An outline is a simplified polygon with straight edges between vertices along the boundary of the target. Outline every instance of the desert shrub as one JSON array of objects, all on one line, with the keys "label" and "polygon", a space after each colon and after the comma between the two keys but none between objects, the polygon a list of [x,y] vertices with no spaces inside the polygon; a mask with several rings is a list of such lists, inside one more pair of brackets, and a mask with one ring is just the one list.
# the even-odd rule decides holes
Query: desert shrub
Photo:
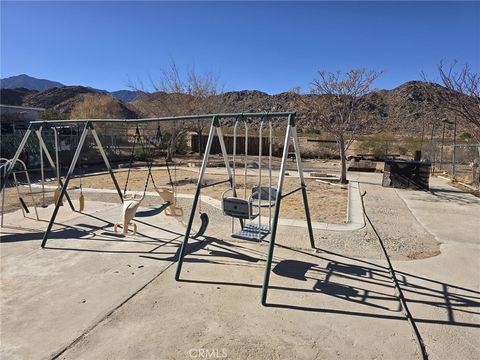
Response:
[{"label": "desert shrub", "polygon": [[360,142],[359,149],[361,152],[366,153],[373,154],[374,158],[381,159],[388,153],[389,149],[389,145],[385,135],[381,134],[377,134],[379,135],[372,136]]},{"label": "desert shrub", "polygon": [[84,96],[83,100],[75,105],[71,112],[70,117],[72,119],[108,119],[123,118],[124,116],[123,109],[118,101],[111,97],[111,96],[99,94],[90,94]]},{"label": "desert shrub", "polygon": [[178,154],[182,154],[182,155],[186,154],[189,149],[188,148],[187,143],[187,139],[186,135],[181,135],[178,139],[176,145],[176,153]]}]

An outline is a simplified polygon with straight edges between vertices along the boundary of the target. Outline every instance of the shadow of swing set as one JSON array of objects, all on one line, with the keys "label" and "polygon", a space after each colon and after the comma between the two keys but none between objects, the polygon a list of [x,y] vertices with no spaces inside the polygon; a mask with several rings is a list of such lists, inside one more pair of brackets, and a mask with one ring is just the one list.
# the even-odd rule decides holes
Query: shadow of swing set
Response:
[{"label": "shadow of swing set", "polygon": [[[274,112],[270,113],[234,113],[137,119],[99,119],[32,121],[9,164],[4,171],[5,179],[10,175],[31,134],[35,133],[39,141],[40,149],[44,151],[51,166],[56,168],[41,135],[42,129],[66,126],[83,126],[73,158],[63,183],[58,176],[58,193],[52,215],[44,234],[41,246],[45,247],[64,197],[66,197],[72,210],[76,210],[67,193],[67,187],[72,177],[87,135],[91,134],[106,166],[118,195],[124,206],[123,214],[129,212],[130,219],[124,217],[121,225],[124,231],[128,231],[128,224],[135,216],[140,217],[152,216],[164,211],[167,216],[182,216],[184,211],[176,206],[174,186],[170,176],[171,189],[159,188],[155,185],[151,170],[153,161],[147,160],[148,173],[143,196],[126,195],[128,179],[126,183],[124,193],[120,189],[113,170],[95,129],[95,125],[112,123],[129,125],[136,124],[136,141],[142,141],[138,129],[138,124],[155,123],[159,124],[167,122],[210,121],[210,128],[203,159],[200,169],[194,197],[183,240],[179,253],[175,279],[179,282],[189,239],[200,237],[205,231],[208,224],[208,215],[201,213],[201,226],[197,232],[191,232],[202,189],[208,187],[229,182],[230,187],[222,194],[222,213],[232,219],[232,237],[254,241],[261,241],[270,234],[261,299],[262,305],[266,305],[267,296],[278,223],[281,200],[301,190],[311,248],[315,249],[313,233],[299,145],[294,112]],[[259,158],[258,183],[248,194],[247,189],[248,122],[252,119],[260,119],[259,138],[263,137],[264,124],[268,125],[269,148],[268,152],[269,166],[268,186],[262,185],[262,141],[259,141]],[[287,120],[280,170],[276,189],[272,183],[272,120]],[[228,178],[224,180],[207,184],[204,179],[213,139],[218,138]],[[236,147],[237,129],[240,123],[245,127],[244,188],[244,196],[238,196],[236,180]],[[291,141],[294,147],[299,183],[298,187],[284,194],[282,192]],[[163,203],[156,207],[140,212],[136,211],[145,195],[150,178]],[[222,124],[234,121],[233,167],[230,163],[222,132]],[[263,226],[261,210],[265,207],[269,208],[268,224]],[[237,219],[240,224],[240,230],[235,232],[234,223]],[[3,181],[1,190],[6,186]],[[167,170],[170,174],[167,161]],[[258,219],[258,224],[253,222]]]}]

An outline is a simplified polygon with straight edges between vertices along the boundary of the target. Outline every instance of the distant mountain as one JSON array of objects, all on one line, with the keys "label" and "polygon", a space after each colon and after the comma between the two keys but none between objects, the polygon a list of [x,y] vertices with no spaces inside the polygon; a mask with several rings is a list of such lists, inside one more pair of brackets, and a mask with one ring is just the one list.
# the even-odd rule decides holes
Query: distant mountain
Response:
[{"label": "distant mountain", "polygon": [[123,102],[126,103],[139,100],[143,98],[148,95],[148,94],[142,91],[141,91],[120,90],[117,91],[111,92],[110,91],[110,95],[118,100]]},{"label": "distant mountain", "polygon": [[58,82],[52,81],[45,79],[40,79],[29,76],[25,74],[14,76],[2,79],[0,79],[0,87],[5,89],[9,89],[22,88],[32,90],[42,91],[57,87],[61,87],[66,86]]},{"label": "distant mountain", "polygon": [[[66,85],[54,81],[32,77],[22,73],[21,75],[0,79],[0,89],[16,89],[35,90],[40,92],[55,88],[65,87]],[[124,103],[139,100],[147,95],[147,93],[140,91],[121,90],[110,92],[100,89],[89,87],[86,88],[98,93],[109,94],[116,99]],[[10,105],[11,103],[13,101],[9,101]]]}]

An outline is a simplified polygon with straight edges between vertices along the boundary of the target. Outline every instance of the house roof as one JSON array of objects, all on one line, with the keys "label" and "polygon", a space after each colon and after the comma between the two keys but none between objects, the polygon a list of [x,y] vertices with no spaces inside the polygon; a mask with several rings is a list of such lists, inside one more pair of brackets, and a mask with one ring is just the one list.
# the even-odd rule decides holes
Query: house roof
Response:
[{"label": "house roof", "polygon": [[44,108],[28,107],[20,106],[8,105],[0,104],[0,108],[12,109],[21,110],[38,111],[45,111],[45,109]]}]

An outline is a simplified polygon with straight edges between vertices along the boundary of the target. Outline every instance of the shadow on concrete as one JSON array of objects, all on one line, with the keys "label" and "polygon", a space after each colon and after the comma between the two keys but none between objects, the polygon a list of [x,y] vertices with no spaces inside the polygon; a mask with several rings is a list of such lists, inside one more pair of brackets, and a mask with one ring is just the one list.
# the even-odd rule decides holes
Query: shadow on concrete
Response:
[{"label": "shadow on concrete", "polygon": [[[441,188],[439,189],[431,188],[429,192],[435,197],[430,201],[435,202],[439,202],[444,201],[453,202],[460,205],[476,204],[480,204],[480,200],[473,195],[467,193],[460,190]],[[422,201],[429,201],[426,199],[422,198]]]},{"label": "shadow on concrete", "polygon": [[[276,286],[273,277],[269,287],[270,291],[275,291],[277,299],[283,291],[335,297],[341,301],[336,308],[309,307],[296,304],[268,303],[266,306],[301,311],[406,321],[403,314],[389,274],[388,268],[371,262],[318,249],[319,253],[313,253],[280,245],[276,245],[284,249],[307,257],[310,261],[290,260],[274,257],[274,266],[272,272],[278,276],[287,278],[299,282],[299,286]],[[480,324],[475,322],[457,321],[455,317],[460,314],[469,314],[480,315],[480,292],[478,291],[407,273],[397,271],[401,286],[409,304],[445,309],[445,318],[414,318],[415,322],[465,327],[480,328]],[[195,263],[229,265],[241,267],[249,266],[252,262],[263,264],[266,255],[240,245],[227,244],[219,239],[208,238],[209,248],[221,247],[223,251],[211,251],[207,254],[196,254],[194,250],[190,256],[185,258],[186,262]],[[181,278],[181,282],[219,286],[218,285],[261,289],[261,284],[242,283],[211,279],[195,279]],[[374,312],[351,311],[350,303],[364,305],[368,308],[378,309]],[[237,254],[244,252],[248,253],[248,261],[232,264],[231,259],[242,261],[242,256]],[[439,314],[430,310],[429,314]],[[298,299],[304,302],[305,296]]]}]

